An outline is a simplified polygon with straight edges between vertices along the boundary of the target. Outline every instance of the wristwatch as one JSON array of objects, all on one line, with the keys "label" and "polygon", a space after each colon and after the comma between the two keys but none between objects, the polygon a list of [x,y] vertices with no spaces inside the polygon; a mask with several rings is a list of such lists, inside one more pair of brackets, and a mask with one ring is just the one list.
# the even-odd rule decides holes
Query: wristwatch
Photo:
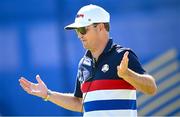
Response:
[{"label": "wristwatch", "polygon": [[44,99],[44,101],[48,101],[51,95],[52,95],[52,91],[48,89],[47,91],[47,95]]}]

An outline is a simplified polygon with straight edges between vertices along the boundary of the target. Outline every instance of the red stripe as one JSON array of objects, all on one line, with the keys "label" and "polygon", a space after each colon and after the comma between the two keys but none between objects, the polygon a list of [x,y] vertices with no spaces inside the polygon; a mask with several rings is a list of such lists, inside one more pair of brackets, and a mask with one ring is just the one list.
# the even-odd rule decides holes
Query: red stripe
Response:
[{"label": "red stripe", "polygon": [[122,79],[118,79],[120,80],[97,80],[90,82],[86,82],[81,85],[81,89],[83,93],[84,93],[96,90],[104,90],[119,89],[130,89],[135,90],[135,88],[127,82]]}]

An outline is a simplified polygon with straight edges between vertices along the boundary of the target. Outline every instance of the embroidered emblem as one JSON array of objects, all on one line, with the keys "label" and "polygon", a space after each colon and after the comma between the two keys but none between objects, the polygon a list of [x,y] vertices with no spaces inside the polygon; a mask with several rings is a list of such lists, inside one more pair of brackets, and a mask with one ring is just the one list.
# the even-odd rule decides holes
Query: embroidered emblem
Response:
[{"label": "embroidered emblem", "polygon": [[82,83],[90,78],[90,73],[85,67],[81,67],[78,71],[78,76],[80,83]]},{"label": "embroidered emblem", "polygon": [[84,15],[85,14],[79,14],[75,17],[79,18],[82,17],[83,19]]},{"label": "embroidered emblem", "polygon": [[102,69],[100,70],[105,73],[106,72],[109,70],[109,66],[110,65],[107,64],[103,65]]}]

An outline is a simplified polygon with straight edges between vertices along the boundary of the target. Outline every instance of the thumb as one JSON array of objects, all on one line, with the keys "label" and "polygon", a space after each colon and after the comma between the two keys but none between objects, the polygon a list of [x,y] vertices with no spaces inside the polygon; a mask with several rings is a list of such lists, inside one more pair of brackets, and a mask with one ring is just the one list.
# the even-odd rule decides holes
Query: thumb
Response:
[{"label": "thumb", "polygon": [[43,83],[43,82],[38,74],[37,76],[36,74],[36,79],[38,82],[39,83]]}]

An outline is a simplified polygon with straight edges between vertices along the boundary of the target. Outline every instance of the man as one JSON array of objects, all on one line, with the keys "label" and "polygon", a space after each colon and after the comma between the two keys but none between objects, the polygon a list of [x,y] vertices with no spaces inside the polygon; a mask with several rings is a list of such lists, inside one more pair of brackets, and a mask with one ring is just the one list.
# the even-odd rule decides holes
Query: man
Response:
[{"label": "man", "polygon": [[41,80],[39,75],[36,76],[38,83],[34,84],[22,77],[19,81],[22,88],[30,94],[43,98],[47,101],[48,100],[60,106],[73,111],[84,112],[84,116],[97,116],[101,117],[106,116],[121,116],[125,117],[132,116],[132,117],[137,116],[136,99],[136,89],[146,94],[154,95],[157,89],[155,81],[153,77],[145,72],[140,64],[137,57],[133,51],[127,48],[122,47],[116,44],[113,44],[112,39],[109,39],[109,27],[110,17],[109,13],[102,8],[98,6],[94,5],[88,5],[81,8],[78,12],[74,23],[69,25],[64,28],[67,29],[72,29],[76,30],[77,34],[81,41],[83,45],[87,50],[84,56],[79,63],[78,71],[77,76],[76,86],[74,94],[66,94],[53,91],[49,90],[42,80]]}]

